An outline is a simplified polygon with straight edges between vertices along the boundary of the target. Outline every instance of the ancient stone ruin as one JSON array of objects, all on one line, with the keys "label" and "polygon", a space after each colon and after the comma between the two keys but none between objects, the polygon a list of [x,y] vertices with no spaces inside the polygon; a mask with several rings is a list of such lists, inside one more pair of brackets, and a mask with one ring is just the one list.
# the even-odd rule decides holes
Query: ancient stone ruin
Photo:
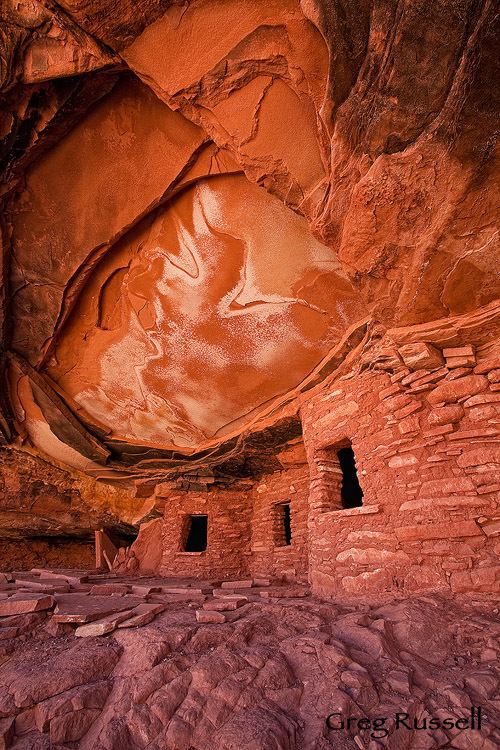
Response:
[{"label": "ancient stone ruin", "polygon": [[[2,255],[0,265],[0,684],[0,748],[223,750],[416,749],[494,750],[500,742],[493,701],[497,687],[494,595],[500,591],[500,350],[498,124],[499,118],[498,13],[490,0],[404,3],[330,0],[61,0],[5,1],[0,7],[0,130]],[[390,728],[386,736],[358,727],[331,730],[324,718],[336,711],[371,717],[411,706],[411,719],[443,711],[461,719],[472,705],[484,707],[482,728]]]}]

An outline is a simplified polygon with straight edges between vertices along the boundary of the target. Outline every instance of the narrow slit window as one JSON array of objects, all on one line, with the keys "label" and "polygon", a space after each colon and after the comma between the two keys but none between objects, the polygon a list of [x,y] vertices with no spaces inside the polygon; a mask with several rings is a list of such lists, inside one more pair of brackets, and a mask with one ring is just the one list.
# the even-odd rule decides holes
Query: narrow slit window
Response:
[{"label": "narrow slit window", "polygon": [[338,450],[337,455],[342,473],[341,496],[342,508],[346,509],[358,507],[362,506],[363,492],[359,482],[356,468],[355,457],[352,447],[348,446]]},{"label": "narrow slit window", "polygon": [[291,512],[290,503],[281,503],[275,506],[275,545],[282,547],[291,545],[292,536],[291,521]]},{"label": "narrow slit window", "polygon": [[207,549],[208,515],[192,515],[188,520],[188,524],[184,551],[189,552],[202,552]]}]

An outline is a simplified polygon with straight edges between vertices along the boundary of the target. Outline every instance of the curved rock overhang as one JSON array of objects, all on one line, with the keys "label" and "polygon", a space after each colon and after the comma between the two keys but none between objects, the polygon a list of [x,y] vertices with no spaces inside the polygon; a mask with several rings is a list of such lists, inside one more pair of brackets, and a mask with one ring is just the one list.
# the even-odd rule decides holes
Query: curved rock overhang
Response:
[{"label": "curved rock overhang", "polygon": [[2,439],[109,482],[155,482],[209,469],[221,478],[244,475],[244,462],[295,439],[300,432],[299,405],[317,388],[351,368],[376,366],[381,341],[411,341],[413,329],[429,324],[428,342],[457,315],[464,325],[490,317],[498,294],[498,179],[495,24],[493,4],[486,2],[398,10],[379,2],[361,5],[354,14],[337,3],[279,1],[275,3],[232,1],[221,5],[208,0],[190,5],[141,3],[141,13],[125,2],[108,14],[104,3],[60,3],[56,12],[36,3],[27,10],[8,6],[4,58],[2,280],[3,379],[0,425]]}]

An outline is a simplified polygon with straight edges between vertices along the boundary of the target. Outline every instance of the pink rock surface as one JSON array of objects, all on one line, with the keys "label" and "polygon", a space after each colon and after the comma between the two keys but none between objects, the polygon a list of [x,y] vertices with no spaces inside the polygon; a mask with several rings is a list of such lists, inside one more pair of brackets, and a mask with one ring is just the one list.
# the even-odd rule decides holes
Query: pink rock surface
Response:
[{"label": "pink rock surface", "polygon": [[[240,610],[239,620],[224,619],[223,613],[199,611],[210,618],[207,622],[195,620],[192,610],[183,603],[169,608],[153,622],[140,628],[117,629],[109,638],[76,638],[65,635],[47,638],[42,627],[32,627],[27,640],[14,639],[12,652],[0,665],[0,710],[10,728],[13,747],[48,747],[73,743],[80,750],[102,747],[119,750],[125,745],[133,750],[149,745],[177,749],[181,740],[201,749],[234,747],[234,742],[257,748],[295,748],[316,746],[343,749],[352,735],[325,730],[325,717],[336,710],[374,717],[382,704],[389,715],[418,703],[420,715],[467,715],[472,705],[481,705],[488,718],[480,731],[463,731],[459,737],[489,750],[496,746],[499,720],[494,704],[499,682],[498,645],[492,635],[495,628],[494,599],[486,594],[465,595],[433,594],[420,597],[375,600],[359,595],[330,604],[313,598],[252,603]],[[439,729],[429,729],[425,736],[429,747],[450,742]],[[402,735],[388,724],[388,742],[397,746]],[[404,734],[420,744],[422,731]],[[360,739],[369,744],[369,731],[360,730]],[[189,724],[183,720],[189,706],[191,711]],[[453,697],[454,709],[445,708]]]},{"label": "pink rock surface", "polygon": [[28,595],[16,594],[6,599],[0,601],[0,617],[6,617],[14,615],[51,609],[55,605],[56,601],[53,596],[41,594],[37,595]]},{"label": "pink rock surface", "polygon": [[[0,12],[0,126],[2,245],[0,256],[0,562],[16,581],[2,579],[0,598],[0,742],[24,750],[74,747],[80,750],[213,750],[375,749],[385,738],[327,731],[327,713],[393,714],[404,705],[417,720],[444,711],[461,715],[481,702],[489,722],[482,732],[389,732],[388,750],[445,748],[494,750],[498,745],[496,606],[490,596],[500,591],[499,358],[497,9],[490,0],[437,3],[349,3],[338,0],[173,0],[68,0],[22,3],[4,0]],[[85,577],[93,566],[113,573]]]},{"label": "pink rock surface", "polygon": [[240,598],[235,596],[230,598],[223,598],[205,601],[203,605],[203,609],[217,612],[230,611],[235,610],[249,601],[246,597]]},{"label": "pink rock surface", "polygon": [[128,596],[113,597],[109,596],[89,596],[82,594],[74,593],[76,594],[56,595],[56,608],[53,618],[56,622],[65,623],[71,622],[76,623],[89,623],[107,616],[131,609],[141,603],[140,597]]},{"label": "pink rock surface", "polygon": [[222,623],[226,622],[226,616],[221,612],[217,611],[197,610],[196,613],[196,618],[197,622],[202,623]]}]

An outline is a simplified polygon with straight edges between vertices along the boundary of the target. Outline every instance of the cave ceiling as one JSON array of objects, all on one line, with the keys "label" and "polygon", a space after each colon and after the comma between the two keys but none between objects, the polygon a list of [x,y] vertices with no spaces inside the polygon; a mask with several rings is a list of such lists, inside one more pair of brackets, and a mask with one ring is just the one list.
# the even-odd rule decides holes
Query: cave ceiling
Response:
[{"label": "cave ceiling", "polygon": [[185,467],[229,465],[236,455],[257,450],[249,437],[274,425],[283,442],[296,437],[299,398],[377,332],[472,313],[498,299],[498,102],[493,84],[498,71],[494,4],[488,2],[416,3],[401,8],[392,2],[323,2],[319,0],[149,2],[64,1],[3,4],[0,54],[2,201],[1,305],[3,360],[0,428],[3,439],[107,481],[161,476]]}]

